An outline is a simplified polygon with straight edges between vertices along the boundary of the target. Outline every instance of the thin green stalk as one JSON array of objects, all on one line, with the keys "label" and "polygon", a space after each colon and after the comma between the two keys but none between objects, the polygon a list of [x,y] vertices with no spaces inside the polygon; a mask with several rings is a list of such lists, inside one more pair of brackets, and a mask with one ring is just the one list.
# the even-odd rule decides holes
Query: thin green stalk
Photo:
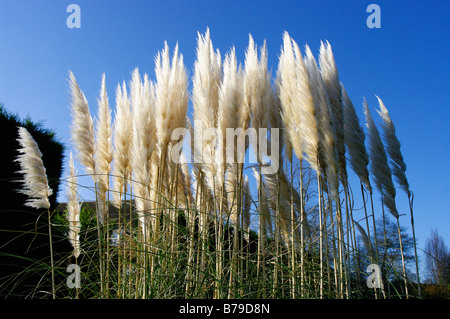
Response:
[{"label": "thin green stalk", "polygon": [[[318,195],[319,197],[319,251],[320,265],[319,286],[319,295],[320,299],[323,299],[323,273],[324,275],[323,268],[323,235],[322,214],[322,203],[321,196],[322,190],[320,178],[320,174],[321,173],[317,172]],[[320,165],[316,166],[320,168]]]},{"label": "thin green stalk", "polygon": [[411,225],[413,238],[414,249],[415,257],[416,271],[418,290],[418,297],[421,298],[421,289],[419,271],[418,260],[417,249],[415,233],[414,219],[413,210],[413,195],[411,198],[411,192],[408,192],[408,200],[410,208],[411,221]]},{"label": "thin green stalk", "polygon": [[[373,193],[371,189],[369,189],[369,193],[371,204],[372,216],[372,220],[374,233],[374,237],[375,253],[377,265],[379,265],[380,267],[380,262],[379,258],[380,258],[378,246],[378,242],[376,228],[375,216],[373,200]],[[381,287],[382,294],[384,299],[386,299],[386,294],[384,288],[383,280],[383,276],[380,276],[381,282]],[[381,265],[381,269],[383,269],[382,266],[384,265]],[[383,212],[383,217],[384,215],[384,210]]]},{"label": "thin green stalk", "polygon": [[397,218],[397,225],[399,240],[401,256],[402,263],[403,277],[404,277],[405,289],[406,298],[409,299],[408,285],[406,271],[405,261],[404,256],[402,239],[399,221],[399,218]]},{"label": "thin green stalk", "polygon": [[[347,243],[348,247],[347,258],[348,259],[347,266],[348,267],[347,274],[350,279],[351,270],[350,272],[351,266],[350,254],[353,253],[353,259],[356,264],[356,272],[357,273],[356,280],[356,284],[358,289],[360,285],[359,279],[360,273],[359,258],[354,247],[351,243],[356,243],[356,235],[354,231],[353,214],[351,208],[349,208],[349,192],[348,185],[347,181],[344,181],[343,184],[345,198],[346,212],[347,237]],[[351,291],[352,293],[351,284],[351,280],[349,279],[347,287],[347,292],[350,299],[351,297]]]},{"label": "thin green stalk", "polygon": [[[193,271],[192,268],[194,256],[194,241],[195,221],[196,215],[195,217],[196,209],[193,207],[191,207],[191,203],[189,203],[189,196],[188,199],[188,204],[187,223],[189,231],[189,238],[188,236],[189,244],[189,250],[187,270],[186,279],[186,287],[185,291],[186,297],[190,297],[191,289],[193,285],[192,279],[192,275]],[[196,189],[195,196],[196,194],[195,203],[199,203],[199,184],[197,181],[196,185]]]},{"label": "thin green stalk", "polygon": [[295,226],[294,222],[295,222],[294,208],[293,185],[293,169],[292,160],[290,163],[291,182],[290,185],[290,191],[291,217],[291,262],[292,272],[291,279],[292,283],[291,290],[291,295],[294,300],[296,297],[296,293],[295,289],[296,285],[296,267],[295,260],[296,262],[295,245],[295,238],[294,234]]},{"label": "thin green stalk", "polygon": [[55,299],[56,299],[55,288],[55,283],[54,268],[53,249],[51,224],[51,216],[50,209],[47,210],[48,216],[48,226],[49,238],[50,256],[51,268],[52,288],[52,298]]},{"label": "thin green stalk", "polygon": [[[387,252],[387,239],[386,226],[385,213],[383,200],[381,200],[382,214],[383,226],[384,246],[384,252],[382,268],[382,273],[384,273],[384,271],[383,270],[386,264]],[[388,272],[388,268],[386,268],[386,273],[385,275],[387,280],[389,281]],[[390,298],[390,286],[392,285],[388,285],[388,298]]]},{"label": "thin green stalk", "polygon": [[[361,191],[365,216],[366,226],[368,238],[368,242],[369,246],[367,249],[368,253],[372,249],[372,245],[371,240],[370,230],[367,212],[366,203],[363,184],[364,183],[360,182]],[[374,252],[376,255],[375,260],[373,254],[369,254],[370,259],[372,264],[377,263],[378,265],[377,257],[378,253]],[[378,299],[378,294],[376,288],[377,287],[374,287],[374,291],[375,299]]]},{"label": "thin green stalk", "polygon": [[100,222],[98,213],[99,209],[98,205],[99,205],[98,195],[97,182],[95,182],[95,186],[96,206],[96,220],[97,224],[98,244],[99,253],[100,281],[100,288],[101,298],[105,298],[104,279],[104,264],[102,247],[103,237],[103,228]]},{"label": "thin green stalk", "polygon": [[303,192],[303,178],[302,161],[300,158],[300,274],[300,292],[302,299],[304,296],[304,282],[305,278],[304,269],[304,224],[305,220],[304,219],[304,206],[303,199],[304,201]]},{"label": "thin green stalk", "polygon": [[[239,163],[238,165],[241,183],[240,194],[241,203],[241,207],[240,212],[238,218],[240,225],[241,232],[239,250],[238,248],[237,257],[239,260],[239,270],[240,268],[239,275],[239,286],[240,284],[239,290],[242,296],[243,292],[244,283],[243,268],[243,264],[244,266],[243,259],[244,259],[242,255],[243,253],[244,241],[244,232],[247,230],[244,227],[243,204],[244,190],[243,166],[244,165]],[[249,194],[245,195],[249,197]]]},{"label": "thin green stalk", "polygon": [[277,173],[277,189],[276,193],[277,195],[276,210],[275,215],[276,213],[275,222],[275,233],[274,237],[275,241],[275,258],[273,288],[273,295],[275,296],[276,293],[278,288],[279,266],[280,246],[281,239],[280,241],[280,213],[279,209],[280,201],[280,179],[279,170]]},{"label": "thin green stalk", "polygon": [[[79,299],[79,289],[78,285],[75,286],[76,292],[76,299]],[[76,255],[75,257],[75,264],[77,267],[78,269],[78,259]]]},{"label": "thin green stalk", "polygon": [[[106,257],[106,274],[105,278],[106,284],[106,291],[109,295],[109,280],[110,260],[110,242],[109,221],[109,195],[109,191],[107,197],[105,204],[104,202],[104,204],[106,212],[105,220],[106,228],[106,239],[105,243]],[[108,177],[109,179],[109,174]]]},{"label": "thin green stalk", "polygon": [[[233,227],[234,232],[233,239],[233,245],[231,263],[230,277],[229,286],[228,298],[231,298],[231,293],[233,290],[235,294],[234,297],[237,297],[238,290],[236,288],[235,281],[235,277],[239,277],[238,270],[238,261],[240,258],[239,238],[238,237],[238,226],[240,222],[242,214],[242,206],[243,174],[243,165],[240,163],[238,163],[237,186],[235,189],[235,194],[234,198],[236,199],[236,216],[235,221]],[[222,204],[221,211],[223,208],[223,202]]]},{"label": "thin green stalk", "polygon": [[216,190],[215,176],[213,174],[213,211],[215,215],[214,223],[215,229],[216,259],[215,270],[216,268],[215,283],[214,298],[218,299],[220,296],[222,281],[222,235],[221,218],[219,210],[217,209]]},{"label": "thin green stalk", "polygon": [[[332,252],[334,268],[333,271],[334,275],[335,287],[335,292],[336,298],[340,298],[341,296],[339,281],[343,279],[340,276],[338,258],[339,256],[338,249],[336,246],[336,241],[335,226],[337,218],[335,218],[333,212],[332,201],[328,193],[327,204],[329,210],[325,209],[325,212],[329,211],[330,220],[330,224],[332,243],[332,247],[333,251]],[[331,291],[331,284],[329,263],[327,254],[327,263],[328,285],[328,290]],[[326,244],[325,250],[327,253],[328,249],[328,240],[327,231],[325,231],[326,240],[325,241],[325,246]],[[324,197],[322,193],[320,197]],[[326,215],[324,219],[326,221]]]},{"label": "thin green stalk", "polygon": [[[264,299],[266,296],[265,285],[261,286],[261,281],[265,279],[266,270],[265,263],[265,236],[263,215],[261,209],[259,209],[259,226],[258,243],[257,266],[257,277],[258,287],[257,298],[259,298],[262,289]],[[261,164],[258,165],[259,174],[259,178],[258,199],[259,206],[261,207],[262,199],[262,183]]]}]

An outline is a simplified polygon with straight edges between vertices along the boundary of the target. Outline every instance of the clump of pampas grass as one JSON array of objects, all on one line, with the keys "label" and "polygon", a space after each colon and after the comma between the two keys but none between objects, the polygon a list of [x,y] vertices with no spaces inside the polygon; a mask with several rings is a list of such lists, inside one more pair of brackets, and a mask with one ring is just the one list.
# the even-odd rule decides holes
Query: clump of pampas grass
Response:
[{"label": "clump of pampas grass", "polygon": [[[365,103],[369,133],[366,151],[366,137],[353,105],[340,79],[330,43],[321,41],[317,62],[307,44],[303,55],[297,43],[285,31],[274,82],[268,66],[268,50],[265,42],[259,47],[249,34],[244,63],[240,65],[234,46],[224,56],[213,46],[210,29],[203,33],[198,33],[196,56],[192,79],[192,93],[188,89],[189,77],[177,44],[171,54],[167,42],[155,57],[155,80],[134,68],[129,84],[124,82],[116,87],[114,123],[103,74],[98,105],[97,121],[92,121],[88,104],[73,75],[69,73],[72,119],[72,136],[78,161],[95,181],[97,211],[107,211],[108,194],[112,194],[112,202],[119,210],[118,219],[107,225],[98,224],[99,285],[102,298],[114,293],[115,269],[118,274],[117,296],[144,297],[287,297],[351,297],[361,291],[351,287],[359,276],[359,255],[355,249],[357,229],[373,263],[379,263],[376,238],[372,246],[364,193],[369,190],[375,226],[371,181],[381,193],[383,214],[386,207],[398,221],[399,216],[395,204],[395,191],[385,147],[391,159],[391,168],[397,181],[409,192],[409,185],[398,176],[406,170],[390,116],[380,99],[380,111],[383,121],[385,148]],[[69,237],[76,258],[80,255],[79,230],[79,202],[75,187],[68,187],[70,233]],[[353,195],[347,180],[347,161],[359,178],[364,204],[366,229],[362,228],[361,218],[353,219]],[[129,246],[141,249],[129,253],[118,243],[111,250],[108,225],[119,228],[113,234],[123,234],[138,245]],[[270,145],[270,159],[277,142],[279,147],[279,171],[267,173],[263,151]],[[194,149],[189,162],[180,146],[189,131]],[[254,165],[246,165],[245,158],[250,147],[257,153]],[[76,186],[74,164],[71,155],[69,186]],[[276,129],[265,137],[254,135],[270,128],[281,129],[281,142]],[[193,108],[192,120],[187,115],[189,98]],[[247,169],[253,169],[252,182],[245,175]],[[119,256],[117,269],[111,261],[111,257]],[[342,217],[341,204],[345,202],[346,218]],[[257,191],[257,198],[253,196],[251,186]],[[231,129],[233,140],[226,140]],[[83,252],[91,247],[83,243]],[[340,186],[345,193],[343,202]]]}]

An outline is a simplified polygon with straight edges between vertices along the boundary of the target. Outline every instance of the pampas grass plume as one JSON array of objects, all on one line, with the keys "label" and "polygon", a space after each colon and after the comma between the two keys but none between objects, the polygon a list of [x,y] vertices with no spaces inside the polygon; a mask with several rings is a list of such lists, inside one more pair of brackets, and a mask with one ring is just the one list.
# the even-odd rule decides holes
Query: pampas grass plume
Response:
[{"label": "pampas grass plume", "polygon": [[145,231],[145,214],[150,210],[150,203],[149,199],[150,195],[149,188],[151,176],[151,168],[152,154],[156,147],[155,110],[154,86],[149,81],[145,74],[143,83],[137,68],[133,71],[130,87],[132,107],[133,125],[132,154],[132,164],[133,186],[135,197],[137,212],[142,231]]},{"label": "pampas grass plume", "polygon": [[302,134],[303,146],[307,161],[313,169],[319,172],[318,162],[319,152],[319,128],[316,115],[318,111],[315,103],[314,102],[312,86],[309,73],[304,59],[303,58],[301,52],[297,43],[292,40],[295,57],[297,88],[296,103],[298,106],[298,110],[300,117],[300,126],[298,130]]},{"label": "pampas grass plume", "polygon": [[389,154],[392,172],[401,189],[410,196],[409,184],[406,175],[406,167],[401,150],[401,145],[396,135],[395,127],[393,121],[392,121],[388,111],[383,102],[378,96],[376,96],[378,100],[380,109],[377,110],[382,119],[382,125],[384,133],[384,139],[386,147],[387,153]]},{"label": "pampas grass plume", "polygon": [[95,154],[96,158],[96,164],[100,175],[99,178],[100,183],[107,187],[109,183],[109,174],[111,170],[111,163],[113,158],[112,143],[112,119],[105,82],[105,74],[103,74],[102,78],[100,94],[100,98],[98,101],[98,110],[97,129]]},{"label": "pampas grass plume", "polygon": [[19,154],[16,160],[22,169],[18,172],[23,174],[23,187],[18,191],[30,197],[26,200],[25,205],[38,209],[50,209],[50,204],[48,198],[53,193],[51,189],[48,185],[46,170],[43,164],[42,155],[36,142],[28,131],[23,127],[19,127],[18,132],[19,136],[18,141],[20,145]]},{"label": "pampas grass plume", "polygon": [[347,92],[343,84],[341,84],[343,101],[344,127],[345,142],[349,155],[349,161],[352,168],[362,182],[371,193],[372,191],[371,184],[370,184],[368,167],[369,161],[369,156],[366,149],[365,142],[365,133],[360,123],[353,104],[347,93]]},{"label": "pampas grass plume", "polygon": [[395,203],[395,198],[396,192],[392,180],[392,174],[388,164],[387,156],[378,130],[370,113],[366,100],[364,98],[364,111],[366,118],[367,128],[368,126],[369,151],[371,163],[371,172],[374,178],[376,186],[382,196],[383,202],[395,218],[399,218]]},{"label": "pampas grass plume", "polygon": [[77,188],[78,179],[76,175],[76,171],[74,165],[72,152],[70,153],[69,164],[70,174],[68,179],[67,192],[68,203],[67,206],[67,219],[69,223],[69,240],[74,249],[73,255],[78,258],[80,254],[80,250],[79,233],[81,229],[80,214],[81,208],[78,195]]},{"label": "pampas grass plume", "polygon": [[292,46],[292,40],[286,31],[283,36],[283,48],[279,59],[278,78],[277,82],[280,102],[281,106],[281,116],[284,126],[284,132],[287,154],[289,161],[292,161],[292,156],[290,148],[292,147],[297,157],[302,161],[303,155],[303,144],[302,135],[300,131],[301,120],[298,108],[301,107],[299,103],[297,85],[298,78],[297,80],[296,64],[293,47]]},{"label": "pampas grass plume", "polygon": [[309,47],[306,45],[306,52],[305,63],[307,67],[310,78],[313,99],[317,110],[316,116],[318,125],[319,137],[319,158],[320,164],[325,171],[327,180],[329,184],[333,198],[338,201],[339,197],[338,164],[338,156],[336,148],[336,138],[334,124],[328,97],[323,79],[316,61]]},{"label": "pampas grass plume", "polygon": [[329,100],[334,125],[335,135],[335,141],[338,158],[339,170],[339,175],[343,183],[345,183],[347,178],[345,152],[343,111],[341,89],[338,72],[331,46],[328,41],[324,44],[322,41],[320,48],[319,60],[321,73]]},{"label": "pampas grass plume", "polygon": [[158,53],[155,62],[155,72],[156,76],[155,91],[155,101],[156,131],[158,155],[160,156],[166,149],[171,140],[171,134],[174,129],[186,126],[186,118],[188,103],[187,80],[187,75],[185,67],[183,63],[183,57],[178,50],[178,43],[175,47],[172,59],[170,61],[169,48],[165,41],[164,49]]},{"label": "pampas grass plume", "polygon": [[132,116],[129,99],[127,95],[127,89],[125,83],[121,85],[123,86],[117,85],[116,94],[116,106],[114,126],[114,143],[113,156],[114,160],[113,175],[113,184],[114,188],[113,197],[113,202],[116,207],[120,207],[122,200],[122,195],[125,191],[125,181],[130,178],[131,170],[131,149],[133,137],[133,125]]},{"label": "pampas grass plume", "polygon": [[72,72],[69,72],[69,80],[72,100],[71,101],[71,105],[72,125],[71,127],[72,139],[75,145],[79,162],[84,166],[88,174],[90,174],[96,182],[95,171],[95,143],[94,124],[89,110],[89,106],[84,94],[79,87],[75,77]]},{"label": "pampas grass plume", "polygon": [[[204,35],[198,34],[197,45],[197,58],[194,65],[194,69],[192,99],[194,114],[193,113],[194,120],[201,124],[203,130],[218,128],[217,127],[219,104],[219,89],[222,77],[222,65],[220,51],[214,52],[213,45],[210,36],[210,32],[208,28]],[[215,150],[217,145],[217,141],[214,134],[209,138],[202,139],[202,143],[194,143],[195,149],[194,156],[196,163],[202,163],[201,168],[206,175],[207,184],[211,191],[215,189],[217,181],[214,177],[217,173],[219,166],[215,164],[216,155]]]},{"label": "pampas grass plume", "polygon": [[96,126],[95,161],[96,165],[97,185],[97,192],[99,203],[99,208],[98,215],[102,224],[104,223],[104,219],[107,214],[108,207],[107,204],[107,193],[109,189],[109,181],[111,169],[111,163],[113,158],[112,133],[112,121],[105,81],[105,75],[103,73],[100,92],[100,99],[98,99],[98,116]]}]

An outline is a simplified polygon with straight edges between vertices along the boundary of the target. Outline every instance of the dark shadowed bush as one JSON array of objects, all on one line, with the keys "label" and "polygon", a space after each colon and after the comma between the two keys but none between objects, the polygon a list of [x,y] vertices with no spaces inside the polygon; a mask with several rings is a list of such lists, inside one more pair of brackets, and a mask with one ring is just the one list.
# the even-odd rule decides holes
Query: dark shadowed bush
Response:
[{"label": "dark shadowed bush", "polygon": [[[40,150],[43,155],[42,159],[48,175],[49,185],[53,191],[53,195],[49,198],[52,212],[56,206],[62,169],[64,145],[56,137],[54,132],[43,127],[42,123],[35,123],[29,118],[22,120],[17,116],[10,113],[0,104],[0,204],[0,296],[24,295],[26,291],[31,291],[38,281],[44,283],[48,280],[46,274],[48,270],[46,262],[49,257],[49,246],[47,216],[46,212],[39,211],[24,205],[27,196],[16,191],[21,187],[20,165],[15,161],[18,154],[18,126],[24,126],[37,142]],[[55,252],[70,251],[65,242],[55,228],[54,246]]]}]

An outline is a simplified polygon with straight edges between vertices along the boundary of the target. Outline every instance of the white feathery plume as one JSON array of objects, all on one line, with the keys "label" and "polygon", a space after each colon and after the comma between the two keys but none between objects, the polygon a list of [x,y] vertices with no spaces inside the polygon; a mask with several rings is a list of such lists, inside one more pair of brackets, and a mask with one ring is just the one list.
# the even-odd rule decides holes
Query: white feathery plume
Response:
[{"label": "white feathery plume", "polygon": [[396,192],[392,180],[392,174],[388,164],[387,156],[378,130],[371,115],[365,98],[363,103],[368,131],[369,151],[371,166],[371,173],[374,178],[375,184],[381,195],[383,202],[393,216],[398,219],[399,215],[396,208],[395,199]]},{"label": "white feathery plume", "polygon": [[[163,182],[174,180],[175,173],[182,173],[174,162],[180,162],[179,154],[173,154],[170,150],[173,145],[171,140],[173,131],[179,128],[185,128],[187,124],[186,119],[189,98],[187,88],[187,75],[183,60],[183,56],[179,53],[178,44],[175,46],[172,59],[170,59],[168,43],[164,42],[164,49],[157,54],[155,61],[155,70],[156,80],[154,89],[155,91],[155,117],[157,149],[154,159],[155,163],[152,166],[152,173],[151,181],[152,185],[151,194],[151,198],[152,202],[157,202],[157,195],[173,187],[167,183],[159,186],[160,190],[158,192],[158,178],[163,177],[159,180]],[[156,162],[163,168],[155,171]],[[165,158],[170,155],[176,156],[179,158]],[[178,188],[183,184],[179,183],[175,187]]]},{"label": "white feathery plume", "polygon": [[187,88],[187,75],[183,60],[182,54],[179,54],[178,43],[175,47],[172,59],[170,62],[169,49],[167,42],[165,42],[163,50],[157,54],[155,61],[155,72],[156,76],[155,91],[155,95],[156,99],[155,104],[156,130],[158,157],[161,157],[162,153],[165,152],[168,145],[171,141],[171,135],[174,129],[186,127],[186,118],[189,98]]},{"label": "white feathery plume", "polygon": [[[222,76],[222,66],[221,57],[219,51],[215,53],[211,39],[209,28],[203,36],[198,32],[197,47],[197,58],[194,66],[193,87],[192,98],[194,114],[194,120],[201,124],[203,131],[198,134],[202,134],[205,130],[217,128],[217,122],[219,103],[219,89]],[[214,190],[215,186],[216,165],[214,164],[216,157],[215,151],[217,144],[216,136],[213,134],[208,138],[203,138],[202,143],[194,142],[195,151],[194,152],[194,161],[197,163],[202,163],[201,167],[205,174],[207,183],[210,190]]]},{"label": "white feathery plume", "polygon": [[72,72],[69,72],[70,87],[71,93],[71,109],[72,123],[71,128],[72,140],[77,151],[77,159],[85,168],[87,172],[94,180],[96,183],[95,156],[95,141],[94,124],[89,110],[89,106],[84,94],[79,87],[77,82]]},{"label": "white feathery plume", "polygon": [[244,178],[244,186],[243,213],[243,220],[244,236],[247,242],[249,241],[250,229],[250,212],[252,199],[250,189],[248,178],[246,175]]},{"label": "white feathery plume", "polygon": [[77,174],[74,165],[72,151],[69,158],[69,164],[70,174],[68,178],[67,193],[68,202],[67,205],[67,214],[66,218],[69,223],[69,240],[71,244],[74,249],[73,253],[76,258],[78,258],[80,254],[80,245],[79,234],[81,229],[80,214],[81,209],[77,187],[78,179],[76,175]]},{"label": "white feathery plume", "polygon": [[302,135],[300,132],[301,119],[299,109],[300,108],[298,96],[297,80],[296,59],[292,45],[292,40],[286,31],[283,36],[283,45],[281,54],[279,59],[279,63],[277,80],[279,96],[281,107],[281,117],[284,127],[284,131],[283,133],[287,152],[288,160],[292,162],[292,157],[291,146],[294,150],[296,155],[301,161],[303,157],[303,144]]},{"label": "white feathery plume", "polygon": [[295,55],[296,85],[297,83],[296,96],[296,103],[298,106],[297,110],[300,117],[300,125],[296,133],[302,135],[303,148],[306,158],[305,158],[313,169],[320,175],[320,170],[318,166],[319,148],[319,128],[316,115],[318,111],[314,101],[311,83],[310,76],[300,50],[296,42],[292,40],[293,47]]},{"label": "white feathery plume", "polygon": [[382,100],[377,96],[378,102],[379,102],[380,110],[377,110],[383,121],[382,124],[384,135],[383,135],[386,147],[387,152],[390,158],[391,169],[394,176],[401,189],[410,197],[410,193],[409,184],[406,175],[406,167],[401,150],[401,145],[396,135],[395,127],[390,117],[389,113]]},{"label": "white feathery plume", "polygon": [[[241,155],[236,153],[241,151],[233,141],[227,141],[227,129],[239,129],[241,124],[239,114],[243,104],[243,96],[244,74],[242,68],[238,64],[235,53],[234,47],[226,54],[223,66],[223,76],[219,90],[218,119],[217,117],[218,135],[218,152],[216,153],[217,173],[216,178],[219,190],[225,192],[226,201],[227,209],[221,211],[228,214],[231,222],[235,224],[239,224],[237,211],[238,205],[237,200],[241,197],[237,194],[239,187],[237,187],[238,177],[238,160]],[[233,142],[235,148],[227,148],[228,142]],[[233,151],[229,155],[227,151]]]},{"label": "white feathery plume", "polygon": [[334,125],[336,149],[338,157],[339,175],[342,183],[345,183],[347,179],[346,162],[345,155],[344,124],[342,100],[341,89],[338,72],[331,46],[328,41],[325,44],[321,42],[319,58],[320,68],[321,73],[329,100]]},{"label": "white feathery plume", "polygon": [[193,95],[192,95],[194,111],[194,116],[195,120],[200,120],[204,129],[216,126],[217,119],[219,98],[218,99],[220,83],[222,76],[221,63],[221,59],[219,51],[215,54],[212,42],[210,38],[210,32],[208,28],[204,36],[198,33],[197,46],[197,58],[194,65],[193,88]]},{"label": "white feathery plume", "polygon": [[334,199],[338,202],[339,198],[338,161],[336,145],[334,125],[328,97],[325,86],[316,61],[310,49],[307,45],[305,49],[306,52],[305,63],[307,67],[310,78],[313,99],[317,109],[317,113],[316,114],[319,131],[319,161],[326,175],[326,179],[330,187],[331,193]]},{"label": "white feathery plume", "polygon": [[146,229],[146,216],[149,212],[150,206],[150,195],[149,191],[152,154],[156,147],[155,134],[156,136],[155,121],[155,104],[154,87],[150,83],[146,74],[144,77],[144,83],[142,83],[137,67],[133,72],[130,84],[130,90],[132,106],[133,120],[132,159],[132,164],[133,186],[139,223],[144,233]]},{"label": "white feathery plume", "polygon": [[[249,35],[249,44],[245,55],[244,78],[244,105],[246,105],[243,109],[249,109],[251,113],[251,126],[257,131],[262,128],[267,128],[269,125],[270,105],[273,93],[271,85],[270,76],[267,65],[267,49],[265,40],[260,50],[260,56],[258,60],[257,48],[251,35]],[[255,144],[254,150],[259,163],[262,159],[262,154],[258,154],[261,144],[257,148]]]},{"label": "white feathery plume", "polygon": [[345,142],[350,158],[349,162],[352,168],[359,178],[369,191],[371,194],[372,190],[369,177],[368,165],[369,163],[369,156],[368,156],[365,144],[365,134],[355,110],[354,106],[347,93],[342,83],[341,85],[343,100],[344,128]]},{"label": "white feathery plume", "polygon": [[36,142],[28,131],[23,127],[18,127],[18,140],[20,147],[18,150],[19,154],[16,159],[19,164],[21,169],[19,173],[24,175],[22,180],[23,186],[17,191],[30,197],[26,201],[24,205],[38,209],[49,209],[50,205],[48,197],[52,195],[52,190],[48,185],[48,181],[45,168],[42,159],[42,155]]},{"label": "white feathery plume", "polygon": [[[239,118],[237,115],[240,111],[243,100],[242,88],[243,84],[243,73],[241,68],[237,63],[234,46],[226,55],[223,65],[223,77],[219,88],[218,105],[218,117],[217,124],[219,140],[218,141],[218,152],[222,158],[218,161],[219,167],[218,177],[219,179],[218,184],[222,185],[222,179],[225,174],[227,163],[228,162],[236,163],[234,154],[229,154],[233,158],[227,159],[228,154],[226,154],[226,128],[235,129],[239,127]],[[221,161],[223,165],[219,165]]]},{"label": "white feathery plume", "polygon": [[246,94],[247,103],[249,103],[251,108],[251,125],[256,129],[267,128],[269,119],[269,109],[272,90],[271,86],[270,75],[267,64],[268,62],[268,54],[265,40],[260,50],[260,57],[258,59],[253,39],[250,34],[249,48],[248,46],[245,62],[244,85],[244,90]]},{"label": "white feathery plume", "polygon": [[95,158],[97,179],[97,186],[99,206],[99,210],[98,215],[102,224],[104,223],[104,219],[107,213],[108,208],[107,199],[107,195],[109,188],[109,180],[111,169],[111,163],[113,158],[112,139],[112,123],[111,112],[108,99],[105,82],[105,74],[103,74],[102,78],[100,94],[100,99],[98,99],[98,116],[96,128]]},{"label": "white feathery plume", "polygon": [[122,200],[122,196],[126,190],[127,181],[131,176],[131,150],[133,137],[133,122],[129,99],[127,94],[127,90],[125,82],[123,82],[122,87],[118,83],[116,91],[116,106],[114,124],[114,143],[113,156],[114,160],[113,173],[113,184],[114,188],[113,197],[113,202],[116,207],[120,207]]},{"label": "white feathery plume", "polygon": [[[96,143],[96,147],[95,152],[98,171],[101,175],[109,174],[111,170],[111,164],[113,156],[112,151],[112,122],[111,111],[109,105],[108,97],[106,89],[105,80],[105,74],[103,74],[102,78],[100,94],[100,98],[98,101],[98,111]],[[103,180],[104,178],[100,176],[99,181]],[[105,185],[107,183],[105,177]]]}]

